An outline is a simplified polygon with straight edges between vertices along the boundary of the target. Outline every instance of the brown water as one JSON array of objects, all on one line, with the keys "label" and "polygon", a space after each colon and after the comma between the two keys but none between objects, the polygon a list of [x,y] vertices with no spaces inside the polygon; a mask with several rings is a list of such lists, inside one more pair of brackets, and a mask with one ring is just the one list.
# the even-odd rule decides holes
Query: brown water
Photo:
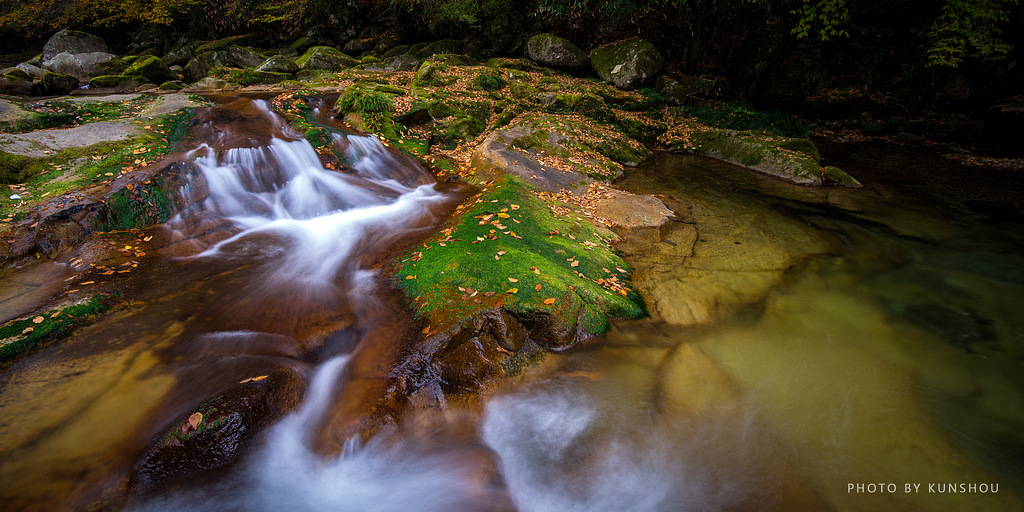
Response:
[{"label": "brown water", "polygon": [[[652,319],[617,323],[608,335],[549,358],[486,399],[483,412],[444,406],[435,414],[417,413],[362,445],[349,436],[382,391],[385,372],[400,356],[407,319],[373,269],[398,247],[431,229],[460,194],[437,189],[425,172],[366,138],[341,139],[353,162],[347,175],[323,170],[308,145],[258,103],[243,100],[204,112],[199,128],[208,144],[188,155],[203,177],[181,193],[193,206],[171,221],[140,234],[138,268],[117,285],[128,305],[62,341],[19,359],[0,374],[0,497],[4,510],[76,510],[105,497],[114,504],[127,474],[149,442],[202,401],[249,377],[288,367],[306,378],[308,387],[302,407],[273,426],[226,474],[204,477],[186,488],[129,501],[131,510],[609,510],[1021,510],[1024,482],[1024,320],[1023,225],[1016,209],[1024,184],[1018,174],[978,175],[927,156],[861,147],[835,161],[867,184],[860,190],[799,188],[701,158],[663,155],[623,178],[621,188],[660,195],[677,213],[678,223],[625,237],[619,248],[636,268],[637,287],[649,302]],[[64,279],[72,258],[120,266],[127,256],[108,249],[114,239],[95,239],[58,258],[60,265],[3,277],[3,313],[40,303],[52,275]],[[987,492],[948,492],[947,484],[984,485]],[[19,300],[18,287],[38,290]]]}]

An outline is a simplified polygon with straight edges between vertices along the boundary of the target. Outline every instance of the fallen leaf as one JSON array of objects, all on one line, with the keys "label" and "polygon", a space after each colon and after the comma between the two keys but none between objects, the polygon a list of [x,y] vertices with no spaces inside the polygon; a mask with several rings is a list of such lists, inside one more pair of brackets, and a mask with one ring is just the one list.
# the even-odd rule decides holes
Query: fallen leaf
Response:
[{"label": "fallen leaf", "polygon": [[521,207],[517,204],[511,204],[511,209],[513,210],[517,210]]},{"label": "fallen leaf", "polygon": [[519,280],[515,278],[507,277],[508,281],[515,283],[520,281]]},{"label": "fallen leaf", "polygon": [[515,294],[518,292],[518,288],[512,288],[508,290],[505,292],[511,294]]},{"label": "fallen leaf", "polygon": [[422,334],[426,334],[430,332],[430,325],[428,325],[423,329],[421,331]]},{"label": "fallen leaf", "polygon": [[571,268],[572,267],[578,267],[580,263],[579,262],[578,260],[575,260],[570,263]]},{"label": "fallen leaf", "polygon": [[27,334],[35,330],[34,329],[33,327],[26,327],[22,332],[22,334]]},{"label": "fallen leaf", "polygon": [[32,319],[33,323],[38,324],[44,321],[44,319],[42,316],[38,316]]},{"label": "fallen leaf", "polygon": [[510,215],[506,213],[498,213],[497,216],[501,218],[510,218]]},{"label": "fallen leaf", "polygon": [[410,280],[418,278],[414,275],[409,275],[405,277],[406,280]]},{"label": "fallen leaf", "polygon": [[555,303],[557,299],[553,298],[548,298],[543,301],[543,303],[547,305],[551,305]]},{"label": "fallen leaf", "polygon": [[196,412],[189,417],[188,420],[189,425],[194,429],[198,428],[201,423],[203,419],[202,413]]},{"label": "fallen leaf", "polygon": [[537,291],[540,291],[542,288],[542,286],[539,282],[535,287],[534,289]]},{"label": "fallen leaf", "polygon": [[[96,282],[94,281],[86,281],[79,284],[82,285],[88,285],[93,284]],[[103,275],[108,275],[113,273],[112,271],[108,271],[108,272],[103,273]]]}]

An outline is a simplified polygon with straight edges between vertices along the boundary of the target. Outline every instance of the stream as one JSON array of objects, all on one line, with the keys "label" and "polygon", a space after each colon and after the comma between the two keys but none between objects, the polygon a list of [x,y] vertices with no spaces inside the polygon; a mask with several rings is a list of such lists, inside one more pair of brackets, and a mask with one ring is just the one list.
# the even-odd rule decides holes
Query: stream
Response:
[{"label": "stream", "polygon": [[[384,390],[384,377],[402,356],[411,319],[379,273],[382,262],[433,231],[468,192],[458,185],[439,184],[412,160],[389,150],[371,136],[346,135],[334,141],[352,163],[346,173],[325,169],[311,146],[257,100],[237,99],[201,112],[195,132],[204,141],[182,155],[196,166],[195,180],[180,190],[185,208],[173,220],[146,230],[145,253],[132,248],[138,268],[124,286],[128,305],[62,340],[20,358],[0,373],[0,498],[4,510],[81,510],[102,502],[130,511],[210,510],[407,511],[945,510],[1024,511],[1024,223],[1024,176],[1006,171],[995,177],[910,149],[838,146],[826,148],[830,159],[866,184],[862,189],[796,187],[701,157],[658,154],[616,183],[630,192],[659,195],[677,216],[668,226],[628,233],[618,245],[652,314],[648,319],[616,322],[606,335],[545,359],[488,396],[478,409],[416,410],[398,426],[362,440],[356,435]],[[282,371],[302,384],[296,408],[261,433],[236,464],[120,502],[116,498],[143,451],[173,422],[225,388]],[[70,273],[77,260],[103,262],[110,242],[93,240],[57,258],[58,274]]]}]

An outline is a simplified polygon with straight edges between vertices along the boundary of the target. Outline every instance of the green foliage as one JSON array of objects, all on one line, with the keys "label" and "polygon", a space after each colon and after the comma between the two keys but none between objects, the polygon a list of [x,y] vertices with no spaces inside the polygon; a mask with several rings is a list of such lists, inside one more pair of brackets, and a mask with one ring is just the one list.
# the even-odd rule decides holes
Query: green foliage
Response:
[{"label": "green foliage", "polygon": [[432,34],[446,36],[463,36],[467,32],[499,33],[508,26],[513,14],[522,8],[510,0],[390,0],[391,8],[407,14],[414,14],[424,22]]},{"label": "green foliage", "polygon": [[746,103],[717,103],[711,104],[701,103],[681,107],[686,114],[692,116],[704,123],[716,127],[744,131],[769,131],[789,137],[806,137],[811,127],[809,123],[801,118],[778,111],[765,111],[756,109]]},{"label": "green foliage", "polygon": [[473,83],[477,88],[488,91],[495,91],[500,90],[506,86],[508,82],[498,73],[494,72],[482,72],[474,78]]},{"label": "green foliage", "polygon": [[849,32],[845,27],[850,23],[850,13],[845,0],[802,0],[801,8],[791,11],[791,13],[799,16],[796,25],[791,32],[799,39],[813,37],[821,41],[828,41],[833,38],[838,37],[850,38]]},{"label": "green foliage", "polygon": [[1010,54],[1012,47],[1002,36],[1001,26],[1009,22],[1012,7],[1018,5],[1018,0],[947,0],[938,19],[934,22],[928,34],[931,43],[927,53],[927,66],[957,67],[968,57],[983,61],[1004,59]]},{"label": "green foliage", "polygon": [[37,324],[32,318],[26,318],[9,322],[0,328],[0,362],[5,362],[18,355],[31,349],[44,342],[53,340],[67,335],[76,327],[92,319],[106,311],[110,308],[111,298],[103,296],[95,296],[85,303],[73,305],[62,309],[54,309],[38,315],[43,320]]},{"label": "green foliage", "polygon": [[227,73],[228,81],[244,86],[250,86],[260,83],[260,78],[258,72],[252,68],[246,68],[242,69],[230,69]]}]

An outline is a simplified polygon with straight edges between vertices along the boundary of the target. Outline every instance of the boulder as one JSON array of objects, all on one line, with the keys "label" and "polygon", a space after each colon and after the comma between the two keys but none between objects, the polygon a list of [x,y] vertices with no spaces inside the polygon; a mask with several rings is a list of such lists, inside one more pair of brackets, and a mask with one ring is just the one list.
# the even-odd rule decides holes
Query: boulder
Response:
[{"label": "boulder", "polygon": [[228,83],[224,80],[212,77],[205,77],[182,89],[183,92],[206,92],[224,89]]},{"label": "boulder", "polygon": [[358,65],[359,61],[334,48],[325,46],[317,46],[309,49],[295,61],[301,70],[313,70],[336,71]]},{"label": "boulder", "polygon": [[121,75],[102,75],[91,79],[89,82],[89,88],[115,88],[127,90],[133,90],[147,81],[143,76]]},{"label": "boulder", "polygon": [[405,38],[405,34],[398,29],[392,28],[380,35],[373,49],[377,54],[384,55],[390,50],[401,45]]},{"label": "boulder", "polygon": [[113,54],[104,52],[96,52],[73,54],[65,51],[42,63],[43,69],[57,73],[73,76],[83,81],[87,81],[92,77],[101,75],[121,72],[127,67],[127,63]]},{"label": "boulder", "polygon": [[710,98],[717,97],[722,88],[718,80],[686,75],[675,79],[664,76],[658,77],[654,82],[653,86],[666,102],[675,105],[682,105],[687,103],[691,97]]},{"label": "boulder", "polygon": [[32,82],[8,74],[0,78],[0,94],[20,96],[29,96],[32,92]]},{"label": "boulder", "polygon": [[42,56],[43,61],[51,59],[60,53],[66,52],[74,55],[86,53],[99,52],[109,53],[109,49],[106,43],[99,37],[83,32],[65,29],[58,32],[51,37],[44,45]]},{"label": "boulder", "polygon": [[26,81],[31,81],[32,77],[28,73],[23,70],[16,67],[8,68],[3,70],[3,75],[8,78],[16,79]]},{"label": "boulder", "polygon": [[246,34],[244,35],[232,36],[221,39],[200,44],[193,50],[195,54],[199,54],[212,51],[222,51],[227,52],[232,45],[248,45],[260,42],[260,36],[253,34]]},{"label": "boulder", "polygon": [[230,63],[239,68],[254,68],[261,65],[265,61],[265,57],[252,48],[235,45],[231,45],[228,51],[228,59]]},{"label": "boulder", "polygon": [[46,72],[42,79],[43,95],[65,95],[76,89],[79,83],[78,78],[68,75],[51,72]]},{"label": "boulder", "polygon": [[29,75],[33,79],[41,79],[44,74],[47,71],[35,65],[25,62],[27,63],[21,63],[15,66],[18,69],[23,71]]},{"label": "boulder", "polygon": [[[462,41],[451,39],[447,39],[437,41],[427,44],[421,48],[417,49],[415,44],[410,51],[422,58],[429,57],[438,54],[459,54],[464,52],[465,46]],[[414,48],[418,51],[413,51]]]},{"label": "boulder", "polygon": [[290,58],[283,55],[275,55],[267,59],[257,66],[255,70],[263,72],[286,73],[292,74],[297,73],[300,69],[293,59]]},{"label": "boulder", "polygon": [[[324,18],[324,28],[327,35],[339,42],[345,42],[359,34],[363,24],[362,8],[356,0],[331,1]],[[299,51],[304,51],[308,46]],[[309,46],[315,46],[315,43]]]},{"label": "boulder", "polygon": [[384,59],[384,70],[392,72],[397,71],[411,71],[416,70],[420,60],[415,56],[409,53]]},{"label": "boulder", "polygon": [[547,33],[533,36],[527,41],[527,56],[532,60],[544,66],[576,72],[589,70],[591,64],[589,55],[567,40],[552,34]]},{"label": "boulder", "polygon": [[639,195],[615,189],[607,189],[605,196],[595,201],[594,206],[594,215],[608,222],[611,226],[627,228],[661,227],[674,217],[674,212],[670,209],[658,198],[647,195]]},{"label": "boulder", "polygon": [[654,46],[645,40],[639,39],[633,39],[626,41],[605,45],[595,49],[591,52],[591,63],[594,70],[602,79],[613,84],[618,88],[627,90],[638,88],[653,80],[656,74],[661,71],[665,63],[664,59]]},{"label": "boulder", "polygon": [[178,78],[159,57],[153,56],[143,56],[132,63],[124,73],[126,75],[132,75],[143,76],[149,81],[155,84],[159,84],[168,81],[177,80]]},{"label": "boulder", "polygon": [[817,150],[809,140],[780,137],[759,137],[732,130],[723,130],[711,129],[692,133],[690,140],[693,151],[800,185],[823,185],[822,169],[817,156]]},{"label": "boulder", "polygon": [[193,56],[192,48],[187,47],[182,47],[173,49],[163,56],[163,60],[168,66],[181,65],[186,65]]},{"label": "boulder", "polygon": [[191,59],[183,70],[184,79],[188,82],[196,82],[207,76],[212,68],[217,67],[224,67],[228,65],[228,57],[227,52],[205,52],[197,55]]}]

